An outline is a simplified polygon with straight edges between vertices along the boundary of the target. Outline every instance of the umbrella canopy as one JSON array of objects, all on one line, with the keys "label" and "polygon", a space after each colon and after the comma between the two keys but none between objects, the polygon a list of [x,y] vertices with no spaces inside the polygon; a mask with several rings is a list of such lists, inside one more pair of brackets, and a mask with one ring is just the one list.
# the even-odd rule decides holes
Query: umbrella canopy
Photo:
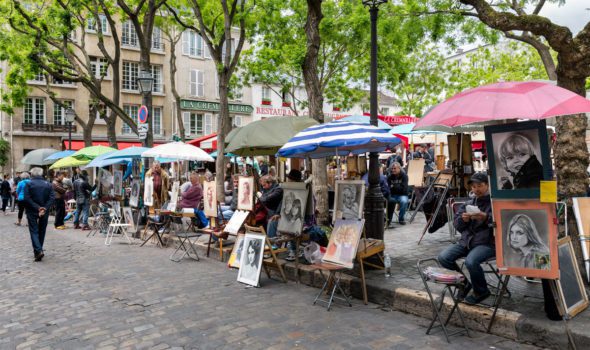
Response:
[{"label": "umbrella canopy", "polygon": [[268,155],[274,155],[278,150],[281,147],[300,131],[313,125],[317,125],[319,122],[307,117],[272,117],[266,119],[250,123],[238,129],[234,134],[230,133],[231,138],[225,151],[241,156]]},{"label": "umbrella canopy", "polygon": [[368,125],[362,125],[354,123],[336,121],[329,123],[310,127],[298,133],[278,151],[278,156],[292,158],[302,158],[306,157],[319,158],[338,155],[345,156],[351,154],[362,154],[368,152],[381,152],[400,143],[400,139],[389,134],[388,130],[381,129]]},{"label": "umbrella canopy", "polygon": [[[227,152],[226,154],[225,152],[225,157],[230,157],[228,158],[235,157],[236,157],[236,155],[232,153]],[[218,157],[217,156],[217,151],[215,151],[211,153],[210,152],[210,156],[214,158]]]},{"label": "umbrella canopy", "polygon": [[214,160],[211,156],[201,149],[195,146],[181,142],[172,142],[165,144],[159,145],[142,153],[142,157],[148,157],[156,158],[158,157],[180,160],[203,161],[214,162]]},{"label": "umbrella canopy", "polygon": [[75,158],[72,156],[68,156],[57,161],[51,165],[50,169],[66,168],[71,167],[76,167],[88,164],[91,161],[88,159],[79,159]]},{"label": "umbrella canopy", "polygon": [[52,154],[46,158],[44,159],[47,161],[55,161],[66,157],[71,155],[75,153],[77,151],[71,150],[66,150],[58,152]]},{"label": "umbrella canopy", "polygon": [[38,149],[31,151],[24,156],[21,160],[21,164],[32,165],[46,165],[50,164],[54,162],[54,160],[46,160],[47,157],[58,152],[57,150],[49,148],[41,148],[43,149]]},{"label": "umbrella canopy", "polygon": [[[369,116],[359,115],[354,115],[336,119],[340,121],[345,121],[360,124],[371,125]],[[392,128],[390,125],[379,119],[378,118],[378,123],[377,128],[381,129],[385,129],[388,130]]]},{"label": "umbrella canopy", "polygon": [[105,159],[130,158],[141,158],[142,153],[146,151],[150,150],[150,148],[144,147],[129,147],[121,150],[116,150],[112,153],[108,153]]},{"label": "umbrella canopy", "polygon": [[539,120],[557,116],[590,112],[590,101],[568,90],[544,82],[533,81],[529,82],[505,82],[487,85],[467,90],[458,94],[436,106],[417,122],[414,130],[428,130],[435,126],[451,128],[458,126],[477,124],[481,125],[511,119],[520,119]]},{"label": "umbrella canopy", "polygon": [[108,158],[108,156],[117,151],[114,151],[112,152],[105,153],[95,158],[86,165],[81,168],[83,168],[102,167],[114,164],[125,163],[131,161],[131,158],[120,158],[112,159]]},{"label": "umbrella canopy", "polygon": [[435,134],[441,134],[444,132],[437,131],[415,130],[413,130],[415,126],[415,123],[408,123],[410,124],[405,124],[394,126],[396,127],[391,128],[390,133],[390,134],[397,135],[403,135],[422,134],[426,134],[430,133]]},{"label": "umbrella canopy", "polygon": [[100,145],[96,146],[92,146],[83,148],[79,150],[71,156],[77,159],[82,159],[91,160],[105,153],[116,151],[116,149],[109,147],[108,147]]}]

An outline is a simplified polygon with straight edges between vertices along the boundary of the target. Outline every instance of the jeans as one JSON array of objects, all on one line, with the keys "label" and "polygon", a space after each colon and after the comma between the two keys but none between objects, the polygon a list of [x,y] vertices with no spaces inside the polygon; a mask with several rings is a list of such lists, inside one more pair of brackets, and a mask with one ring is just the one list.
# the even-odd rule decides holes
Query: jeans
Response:
[{"label": "jeans", "polygon": [[388,217],[390,218],[390,222],[391,222],[393,218],[393,214],[395,209],[395,206],[398,202],[400,206],[399,219],[400,222],[404,222],[405,214],[406,211],[408,206],[409,201],[409,197],[406,195],[390,195],[389,199],[388,200],[389,204],[388,209]]},{"label": "jeans", "polygon": [[75,226],[79,226],[80,218],[80,213],[82,216],[82,225],[84,226],[88,226],[88,222],[89,208],[90,204],[89,201],[86,201],[82,203],[77,203],[76,212],[75,210],[74,219],[74,224]]},{"label": "jeans", "polygon": [[55,201],[56,214],[55,215],[55,221],[54,225],[55,227],[59,227],[64,225],[65,209],[65,202],[63,198],[56,198]]},{"label": "jeans", "polygon": [[266,231],[269,238],[273,238],[277,236],[277,234],[278,224],[279,220],[270,220],[267,225]]},{"label": "jeans", "polygon": [[223,218],[226,222],[230,220],[234,213],[234,211],[230,209],[227,210],[223,211],[222,212],[222,216]]},{"label": "jeans", "polygon": [[478,295],[480,295],[489,293],[484,273],[481,264],[490,258],[495,257],[495,251],[494,247],[481,245],[475,247],[470,250],[458,243],[457,243],[448,247],[438,255],[438,260],[443,267],[461,272],[455,260],[466,256],[465,265],[469,273],[474,292]]},{"label": "jeans", "polygon": [[5,212],[6,212],[6,209],[8,205],[10,197],[6,197],[2,196],[2,211]]},{"label": "jeans", "polygon": [[37,213],[26,211],[27,218],[31,240],[34,252],[35,253],[42,252],[46,229],[48,222],[48,213],[40,217]]}]

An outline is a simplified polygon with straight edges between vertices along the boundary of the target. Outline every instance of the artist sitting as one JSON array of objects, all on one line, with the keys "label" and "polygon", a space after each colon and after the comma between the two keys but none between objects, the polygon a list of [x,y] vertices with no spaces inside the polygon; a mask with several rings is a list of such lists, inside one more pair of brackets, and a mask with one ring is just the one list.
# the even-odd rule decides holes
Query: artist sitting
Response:
[{"label": "artist sitting", "polygon": [[203,197],[203,191],[201,186],[199,182],[199,178],[197,172],[191,172],[189,179],[190,179],[190,187],[183,192],[182,193],[182,198],[179,204],[181,208],[188,208],[199,209],[200,204]]},{"label": "artist sitting", "polygon": [[[461,272],[455,260],[465,257],[465,265],[469,272],[471,283],[467,281],[464,289],[460,290],[457,297],[469,304],[477,304],[489,297],[490,293],[481,264],[488,259],[495,256],[494,235],[492,226],[491,203],[489,191],[488,178],[486,174],[481,172],[473,174],[469,182],[474,197],[461,206],[455,217],[454,226],[461,234],[460,242],[446,248],[438,257],[440,264],[445,268]],[[474,291],[472,295],[467,296],[472,287]]]}]

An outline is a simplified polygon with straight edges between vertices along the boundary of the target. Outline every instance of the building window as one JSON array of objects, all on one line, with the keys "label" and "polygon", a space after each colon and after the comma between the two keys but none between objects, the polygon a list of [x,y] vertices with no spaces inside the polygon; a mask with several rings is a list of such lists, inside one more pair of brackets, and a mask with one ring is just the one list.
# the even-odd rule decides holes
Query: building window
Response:
[{"label": "building window", "polygon": [[137,80],[139,72],[139,64],[132,62],[123,62],[123,87],[122,85],[123,90],[138,91]]},{"label": "building window", "polygon": [[41,98],[27,98],[24,111],[24,124],[45,124],[45,117],[46,113],[45,108],[45,99]]},{"label": "building window", "polygon": [[182,54],[187,55],[193,57],[199,57],[199,58],[203,57],[203,41],[200,35],[192,31],[185,31],[182,35]]},{"label": "building window", "polygon": [[203,131],[203,121],[204,117],[203,114],[200,114],[188,112],[183,112],[183,120],[185,131],[185,136],[191,136],[202,135]]},{"label": "building window", "polygon": [[162,32],[160,28],[158,27],[154,27],[153,30],[152,34],[151,49],[161,51],[165,48],[164,47],[162,39]]},{"label": "building window", "polygon": [[121,41],[122,39],[122,45],[126,46],[137,47],[138,45],[138,38],[133,23],[129,20],[128,20],[123,23],[122,30]]},{"label": "building window", "polygon": [[43,72],[38,72],[40,73],[36,73],[34,77],[31,80],[31,81],[43,83],[45,82],[45,76]]},{"label": "building window", "polygon": [[190,95],[196,97],[203,97],[204,95],[204,72],[200,70],[191,70],[190,81],[190,88],[189,86]]},{"label": "building window", "polygon": [[388,116],[389,114],[389,108],[387,107],[383,107],[381,110],[381,114],[385,116]]},{"label": "building window", "polygon": [[290,107],[292,103],[292,99],[291,94],[287,92],[283,92],[282,101],[282,106],[285,107]]},{"label": "building window", "polygon": [[[138,105],[124,105],[123,108],[124,111],[131,119],[136,121],[139,107]],[[131,129],[127,123],[123,122],[122,133],[123,134],[131,134],[132,130]]]},{"label": "building window", "polygon": [[[52,83],[58,85],[75,85],[74,82],[64,80],[54,77],[52,77]],[[62,71],[59,73],[64,74],[64,72]]]},{"label": "building window", "polygon": [[98,79],[108,78],[108,68],[109,64],[107,59],[98,57],[90,57],[90,64],[91,72],[94,77]]},{"label": "building window", "polygon": [[262,86],[261,88],[262,104],[265,105],[270,105],[272,104],[271,99],[271,91],[269,87]]},{"label": "building window", "polygon": [[234,116],[233,119],[233,126],[236,127],[241,127],[243,122],[242,117],[243,116]]},{"label": "building window", "polygon": [[204,114],[204,124],[203,129],[204,135],[209,135],[217,131],[217,125],[216,121],[217,119],[217,115],[208,114]]},{"label": "building window", "polygon": [[[86,30],[87,32],[96,33],[97,31],[97,24],[95,19],[93,16],[88,18],[87,23]],[[101,27],[103,35],[104,34],[108,34],[109,30],[108,29],[108,24],[106,16],[102,15],[98,15],[101,22]]]},{"label": "building window", "polygon": [[71,100],[64,100],[60,102],[66,107],[63,107],[56,103],[54,103],[53,114],[53,118],[55,126],[56,125],[66,125],[65,117],[65,113],[66,109],[71,108],[73,108],[73,101]]},{"label": "building window", "polygon": [[153,85],[153,92],[160,93],[164,93],[162,66],[160,65],[153,65],[151,66],[152,76],[154,80]]},{"label": "building window", "polygon": [[162,133],[161,123],[162,121],[162,107],[153,107],[152,121],[153,127],[152,126],[153,134],[156,135],[161,135]]},{"label": "building window", "polygon": [[[230,62],[232,58],[233,57],[235,56],[236,42],[235,37],[231,39],[230,50]],[[222,60],[225,59],[226,51],[226,47],[227,41],[223,43],[222,50]]]}]

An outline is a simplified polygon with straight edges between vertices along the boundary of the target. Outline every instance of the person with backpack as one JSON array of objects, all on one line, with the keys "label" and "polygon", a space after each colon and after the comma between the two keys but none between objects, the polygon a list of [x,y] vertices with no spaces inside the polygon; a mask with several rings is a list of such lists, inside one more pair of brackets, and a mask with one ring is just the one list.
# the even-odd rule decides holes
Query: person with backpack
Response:
[{"label": "person with backpack", "polygon": [[16,195],[19,211],[18,209],[18,214],[17,221],[14,225],[21,226],[22,219],[24,212],[25,208],[24,197],[24,190],[26,185],[30,180],[30,175],[26,172],[22,172],[19,176],[20,180],[16,188]]}]

